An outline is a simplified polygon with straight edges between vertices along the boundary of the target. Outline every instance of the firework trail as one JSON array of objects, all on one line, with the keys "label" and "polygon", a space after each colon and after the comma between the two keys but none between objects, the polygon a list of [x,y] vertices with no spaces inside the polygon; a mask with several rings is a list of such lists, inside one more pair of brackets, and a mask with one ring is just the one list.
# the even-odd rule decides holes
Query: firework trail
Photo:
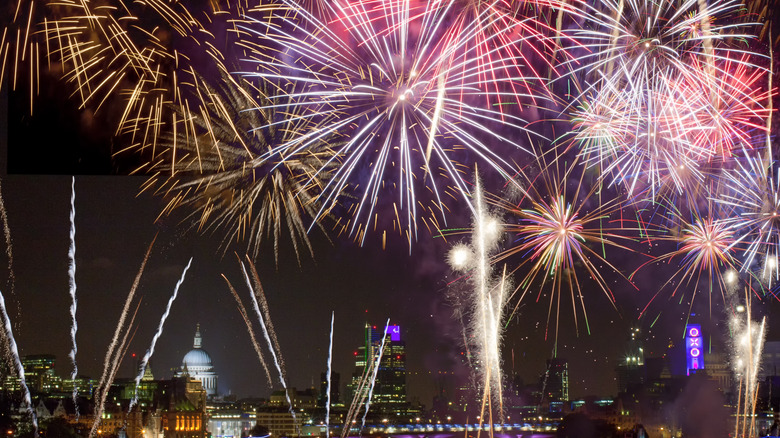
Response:
[{"label": "firework trail", "polygon": [[374,362],[367,361],[361,376],[358,381],[352,401],[350,404],[342,429],[341,438],[345,438],[349,433],[353,423],[355,423],[361,405],[362,405],[367,393],[367,386],[369,385],[370,377],[373,373],[372,366]]},{"label": "firework trail", "polygon": [[328,352],[327,369],[327,380],[326,413],[326,437],[329,438],[330,434],[329,422],[330,418],[331,394],[331,378],[332,360],[333,340],[334,326],[335,316],[335,312],[336,311],[332,312],[329,348]]},{"label": "firework trail", "polygon": [[75,225],[75,176],[72,181],[70,220],[70,230],[69,235],[70,241],[70,245],[68,253],[69,263],[68,267],[69,283],[69,291],[71,299],[70,313],[71,319],[71,330],[70,330],[72,345],[72,349],[69,355],[73,365],[73,369],[71,373],[71,379],[74,383],[72,397],[76,412],[76,417],[78,420],[79,414],[77,401],[78,391],[78,387],[76,380],[78,369],[76,360],[77,352],[77,341],[76,337],[78,329],[76,315],[77,308],[76,287],[76,263],[75,254],[76,250],[75,235],[76,230]]},{"label": "firework trail", "polygon": [[[111,342],[108,347],[103,366],[103,372],[97,388],[100,390],[100,400],[95,409],[95,419],[91,428],[89,436],[90,438],[94,437],[101,418],[103,405],[108,392],[108,385],[113,379],[113,375],[118,367],[120,358],[123,354],[122,349],[118,347],[120,333],[125,327],[126,318],[140,281],[141,276],[144,270],[154,244],[155,237],[149,246],[125,302]],[[120,346],[125,344],[128,331],[127,331]]]},{"label": "firework trail", "polygon": [[[296,416],[286,383],[284,373],[276,352],[271,338],[258,302],[257,293],[253,288],[252,283],[245,267],[244,263],[241,263],[242,270],[244,274],[245,280],[250,292],[254,309],[258,317],[259,322],[273,359],[279,375],[279,379],[285,394],[291,415],[295,424],[296,421]],[[297,423],[295,427],[297,430]]]},{"label": "firework trail", "polygon": [[240,313],[245,323],[253,346],[258,356],[260,362],[265,372],[265,374],[268,380],[268,386],[272,388],[273,383],[270,371],[263,355],[262,350],[256,337],[255,333],[245,307],[242,302],[237,292],[227,278],[223,274],[222,277],[226,282],[231,293],[236,301]]},{"label": "firework trail", "polygon": [[273,343],[273,348],[279,353],[278,362],[282,375],[286,375],[285,364],[280,352],[281,350],[270,316],[270,311],[258,273],[254,264],[247,258],[254,286],[254,297],[262,310],[265,317],[264,331],[270,338]]},{"label": "firework trail", "polygon": [[12,241],[10,229],[7,212],[2,194],[2,180],[0,180],[0,220],[2,220],[5,243],[5,250],[8,261],[9,280],[12,292],[13,294],[15,279],[13,268],[13,258]]},{"label": "firework trail", "polygon": [[38,423],[36,413],[32,406],[31,398],[29,390],[26,384],[24,370],[23,366],[20,359],[16,342],[13,336],[11,321],[8,315],[3,294],[0,291],[0,312],[2,313],[4,328],[4,334],[7,340],[17,376],[20,380],[20,385],[22,390],[23,402],[31,419],[34,429],[34,436],[38,437]]},{"label": "firework trail", "polygon": [[[732,364],[734,373],[739,377],[739,392],[736,416],[735,435],[744,437],[755,436],[756,432],[755,415],[756,403],[758,395],[758,383],[757,379],[766,332],[766,316],[759,325],[751,319],[751,312],[749,288],[745,292],[746,306],[731,306],[737,310],[731,317],[729,324],[730,331],[734,334],[732,354]],[[740,424],[743,426],[740,434]]]},{"label": "firework trail", "polygon": [[476,274],[477,303],[479,307],[478,332],[483,340],[480,354],[486,370],[485,379],[485,394],[482,401],[496,399],[501,405],[502,395],[502,379],[500,357],[500,348],[502,336],[502,328],[503,310],[506,298],[502,281],[500,285],[493,284],[491,276],[490,259],[489,253],[496,245],[501,233],[498,221],[487,213],[480,180],[477,179],[475,195],[476,212],[474,236],[472,238],[472,246],[476,242],[477,265]]},{"label": "firework trail", "polygon": [[387,329],[390,324],[390,319],[388,318],[385,328],[383,332],[382,341],[379,348],[375,362],[373,366],[373,370],[365,403],[365,407],[361,423],[361,430],[364,428],[370,405],[373,395],[373,391],[375,386],[376,380],[383,356],[387,337]]},{"label": "firework trail", "polygon": [[170,312],[171,307],[177,296],[180,287],[183,282],[187,272],[191,265],[192,259],[191,257],[185,267],[180,278],[176,284],[173,294],[168,301],[167,306],[158,326],[157,331],[154,336],[151,344],[141,361],[139,372],[135,380],[135,389],[133,397],[128,408],[128,412],[132,411],[132,409],[137,402],[138,398],[138,388],[140,381],[144,374],[149,360],[154,353],[155,346],[157,341],[162,334],[164,324]]},{"label": "firework trail", "polygon": [[[120,365],[126,355],[129,343],[133,338],[138,327],[132,331],[132,337],[130,330],[126,330],[122,338],[118,343],[115,356],[107,373],[107,386],[102,388],[96,388],[93,399],[98,400],[95,407],[96,415],[89,433],[88,438],[94,438],[98,427],[102,421],[102,415],[105,407],[105,403],[108,395],[111,383],[115,380]],[[132,327],[140,307],[140,301],[136,306],[130,320],[128,327]]]},{"label": "firework trail", "polygon": [[[300,11],[294,20],[276,13],[271,21],[254,21],[245,30],[265,40],[263,53],[254,53],[251,60],[256,69],[241,74],[270,84],[283,79],[302,86],[286,96],[283,105],[301,107],[299,119],[312,121],[314,128],[295,140],[278,145],[267,153],[269,157],[278,154],[293,156],[338,133],[344,136],[344,143],[333,147],[335,154],[327,163],[337,165],[318,197],[321,203],[315,221],[332,212],[337,203],[347,203],[348,218],[338,228],[363,243],[368,231],[386,226],[378,221],[379,209],[392,202],[395,215],[391,226],[412,243],[417,237],[417,221],[424,213],[440,217],[446,210],[444,198],[466,196],[469,191],[460,171],[460,155],[467,154],[488,164],[490,168],[505,176],[508,165],[497,151],[503,147],[516,151],[525,149],[514,140],[500,135],[493,123],[525,132],[526,121],[511,111],[471,103],[485,98],[500,102],[504,99],[531,98],[516,90],[506,91],[505,86],[533,78],[509,74],[501,68],[501,54],[497,51],[489,73],[471,66],[476,49],[467,44],[468,34],[454,41],[445,39],[440,31],[447,27],[448,9],[431,2],[422,2],[418,14],[410,2],[391,2],[373,7],[373,2],[331,2],[330,7],[337,18],[327,24],[304,10],[294,0],[285,0],[283,4]],[[501,92],[483,85],[494,80],[502,81]],[[433,203],[426,211],[422,191]],[[477,25],[463,30],[476,33]],[[272,105],[258,108],[262,110],[276,107]],[[452,62],[453,57],[462,57],[460,61]]]},{"label": "firework trail", "polygon": [[[15,276],[13,268],[13,259],[12,240],[7,211],[5,207],[4,200],[2,193],[2,179],[0,179],[0,220],[2,220],[3,226],[3,230],[5,241],[5,250],[8,261],[7,263],[8,275],[9,276],[8,281],[11,297],[15,296]],[[18,321],[21,320],[21,307],[17,299],[16,306],[17,328],[18,330]],[[8,348],[5,344],[2,348]]]}]

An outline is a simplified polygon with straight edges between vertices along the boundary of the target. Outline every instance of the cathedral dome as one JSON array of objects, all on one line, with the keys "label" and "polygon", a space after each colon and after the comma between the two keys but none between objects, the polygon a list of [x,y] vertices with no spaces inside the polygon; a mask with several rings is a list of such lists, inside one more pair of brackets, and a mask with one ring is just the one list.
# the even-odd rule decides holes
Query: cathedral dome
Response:
[{"label": "cathedral dome", "polygon": [[210,355],[204,350],[200,348],[196,348],[189,351],[184,357],[182,361],[182,368],[186,367],[190,369],[197,367],[209,368],[213,368],[212,361]]},{"label": "cathedral dome", "polygon": [[197,325],[193,345],[193,349],[186,353],[182,360],[182,364],[180,370],[175,373],[177,377],[186,374],[195,379],[201,381],[208,396],[212,396],[216,395],[217,387],[217,376],[213,366],[211,357],[206,351],[201,348],[202,340],[199,325]]}]

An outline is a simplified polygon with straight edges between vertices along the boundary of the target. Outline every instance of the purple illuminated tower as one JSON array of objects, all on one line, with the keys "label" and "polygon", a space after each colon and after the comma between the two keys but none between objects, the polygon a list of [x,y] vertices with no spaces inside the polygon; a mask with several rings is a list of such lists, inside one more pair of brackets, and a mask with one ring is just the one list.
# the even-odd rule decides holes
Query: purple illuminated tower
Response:
[{"label": "purple illuminated tower", "polygon": [[692,370],[694,374],[699,370],[704,369],[704,361],[703,357],[704,353],[703,337],[701,332],[701,328],[699,324],[688,324],[686,327],[685,341],[686,355],[686,375],[690,375]]}]

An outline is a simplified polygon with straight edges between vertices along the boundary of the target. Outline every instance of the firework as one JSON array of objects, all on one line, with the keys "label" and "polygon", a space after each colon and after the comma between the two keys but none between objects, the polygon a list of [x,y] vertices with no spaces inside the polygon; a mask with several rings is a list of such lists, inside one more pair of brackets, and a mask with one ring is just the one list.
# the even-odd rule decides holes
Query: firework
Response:
[{"label": "firework", "polygon": [[746,31],[750,24],[729,24],[728,17],[734,15],[740,4],[727,0],[707,4],[693,0],[680,3],[666,0],[649,2],[630,0],[617,2],[606,1],[595,7],[582,2],[579,13],[589,25],[571,32],[583,45],[593,49],[576,58],[574,71],[585,78],[580,95],[574,97],[575,143],[580,144],[583,159],[591,165],[598,164],[613,181],[624,183],[631,195],[648,190],[653,200],[666,183],[679,193],[684,192],[692,175],[699,186],[704,180],[702,165],[718,158],[729,157],[736,146],[748,147],[756,142],[755,132],[768,113],[760,104],[763,94],[759,90],[766,73],[752,62],[754,57],[730,46],[729,40],[751,37]]},{"label": "firework", "polygon": [[749,23],[735,23],[728,19],[738,14],[741,3],[733,0],[722,0],[706,3],[695,0],[686,0],[679,2],[668,0],[649,1],[637,0],[606,0],[598,4],[578,0],[576,13],[585,20],[585,25],[571,31],[574,37],[590,50],[576,58],[576,65],[591,78],[590,83],[610,82],[625,85],[627,92],[642,95],[663,85],[664,72],[670,72],[673,76],[689,73],[696,75],[697,62],[711,67],[714,59],[732,58],[731,53],[741,50],[729,47],[728,40],[754,37],[748,30],[755,24]]},{"label": "firework", "polygon": [[191,266],[192,258],[190,258],[175,286],[174,291],[168,302],[165,310],[158,325],[157,330],[154,335],[150,346],[142,358],[139,368],[139,372],[135,379],[134,394],[129,404],[128,412],[132,411],[132,409],[138,401],[138,388],[141,380],[145,374],[148,362],[154,353],[156,344],[159,338],[162,334],[165,322],[170,313],[171,307],[178,295],[179,289],[185,278],[187,272]]},{"label": "firework", "polygon": [[322,182],[327,176],[327,163],[334,155],[326,143],[315,144],[298,154],[271,156],[266,153],[280,144],[295,142],[309,127],[308,120],[297,117],[296,107],[285,107],[280,102],[261,111],[253,109],[268,105],[268,98],[263,96],[258,100],[252,97],[253,89],[222,72],[221,79],[215,86],[201,76],[192,76],[193,94],[202,96],[202,100],[188,113],[179,113],[181,118],[171,133],[162,136],[158,143],[157,159],[149,166],[155,172],[144,186],[165,196],[169,200],[161,215],[170,215],[177,209],[189,210],[194,228],[203,231],[226,230],[224,243],[245,240],[252,255],[257,256],[264,237],[272,240],[276,258],[285,225],[297,255],[305,248],[313,256],[307,233],[310,218],[317,214],[316,196],[322,188]]},{"label": "firework", "polygon": [[[503,336],[503,322],[507,297],[507,288],[506,269],[500,281],[493,279],[490,258],[502,236],[499,220],[488,212],[480,181],[478,179],[474,193],[474,205],[476,209],[470,245],[460,244],[453,247],[450,252],[450,263],[454,269],[469,272],[471,285],[467,301],[470,305],[463,313],[470,315],[469,338],[474,340],[473,348],[478,358],[482,391],[482,412],[481,419],[485,418],[484,411],[487,404],[491,418],[494,411],[493,405],[498,406],[497,412],[502,416],[502,378],[500,349]],[[468,343],[464,346],[469,349]]]},{"label": "firework", "polygon": [[724,159],[731,158],[734,152],[743,149],[754,149],[765,137],[768,132],[765,122],[772,112],[770,108],[765,108],[762,102],[769,101],[775,92],[761,89],[768,78],[767,70],[759,68],[751,68],[748,55],[742,55],[738,62],[724,57],[714,62],[715,74],[711,76],[706,74],[706,69],[703,65],[696,68],[697,75],[687,76],[680,86],[679,94],[685,98],[681,103],[685,106],[677,112],[689,111],[693,116],[684,130],[691,137],[690,142],[695,150],[708,159]]},{"label": "firework", "polygon": [[729,172],[725,185],[727,191],[714,200],[730,210],[728,221],[738,230],[737,241],[744,250],[741,272],[755,272],[757,277],[770,288],[780,279],[780,269],[777,262],[780,250],[780,175],[774,162],[766,167],[762,158],[748,157],[737,162],[737,166]]},{"label": "firework", "polygon": [[[45,22],[41,33],[45,35],[51,72],[61,76],[62,82],[70,87],[79,107],[102,117],[114,129],[112,133],[126,145],[120,152],[123,156],[132,153],[151,164],[157,162],[158,141],[187,126],[178,126],[182,121],[198,115],[202,96],[189,94],[189,78],[197,72],[216,75],[225,70],[225,60],[237,60],[243,53],[244,46],[253,42],[242,37],[236,26],[243,16],[263,16],[270,5],[250,7],[247,1],[229,2],[215,1],[200,9],[189,9],[189,3],[154,0],[146,2],[128,2],[124,0],[111,0],[97,8],[82,0],[64,0],[56,2],[58,14]],[[136,172],[153,173],[154,169],[142,164]]]},{"label": "firework", "polygon": [[[384,2],[380,11],[369,2],[332,2],[331,9],[338,18],[328,24],[303,10],[293,0],[284,3],[299,12],[295,19],[277,14],[269,22],[253,21],[247,30],[267,39],[266,51],[252,55],[257,70],[244,72],[245,77],[267,82],[290,81],[296,91],[277,98],[283,102],[262,106],[260,110],[292,105],[300,107],[298,119],[311,121],[314,128],[294,141],[276,145],[267,155],[297,155],[337,133],[344,135],[344,141],[333,149],[337,154],[327,164],[338,164],[319,196],[321,203],[316,220],[342,202],[348,218],[338,224],[343,231],[363,242],[367,232],[385,226],[378,219],[380,209],[391,208],[396,213],[391,227],[407,238],[410,244],[417,238],[417,220],[425,215],[441,217],[446,210],[445,198],[462,196],[469,191],[461,175],[462,157],[486,161],[491,169],[505,175],[507,163],[498,153],[503,146],[514,152],[523,147],[510,137],[502,135],[494,125],[523,132],[526,122],[513,112],[477,104],[485,95],[494,102],[505,98],[514,100],[525,95],[506,90],[506,86],[534,78],[508,73],[497,50],[489,73],[473,64],[477,50],[466,43],[470,34],[455,42],[442,38],[448,14],[437,3]],[[485,86],[494,74],[505,82],[500,91]],[[387,200],[388,194],[396,199],[391,207]],[[475,28],[465,28],[464,32],[475,32]],[[427,199],[433,202],[426,212]]]},{"label": "firework", "polygon": [[679,268],[657,291],[640,314],[644,313],[652,302],[667,285],[677,282],[671,296],[675,295],[681,286],[694,285],[693,296],[695,297],[701,278],[706,279],[708,286],[707,290],[711,305],[712,291],[717,288],[726,302],[725,292],[729,291],[731,286],[737,280],[735,273],[739,266],[735,245],[737,241],[736,231],[729,220],[717,219],[694,213],[694,217],[688,222],[682,220],[678,213],[677,220],[683,224],[666,229],[666,235],[654,236],[652,240],[656,242],[666,240],[674,241],[679,248],[650,261],[654,263],[680,258]]},{"label": "firework", "polygon": [[[557,45],[561,33],[549,25],[552,13],[556,10],[571,12],[572,8],[565,3],[554,0],[538,0],[519,2],[503,0],[434,0],[429,7],[423,2],[411,3],[409,19],[414,20],[422,14],[441,12],[453,16],[442,39],[457,44],[462,44],[464,49],[452,55],[451,63],[463,69],[472,68],[485,80],[478,85],[485,91],[501,92],[500,80],[504,75],[520,77],[520,82],[511,84],[511,91],[518,94],[515,104],[524,105],[520,95],[534,96],[540,93],[551,95],[541,78],[547,75],[558,75],[554,61],[557,54],[569,55]],[[363,0],[368,4],[380,4],[383,0]],[[486,104],[491,105],[490,93],[485,93]],[[460,75],[467,76],[465,71],[460,71]],[[465,37],[470,40],[460,42]]]},{"label": "firework", "polygon": [[634,222],[616,216],[628,203],[598,191],[598,184],[590,184],[586,177],[586,167],[576,161],[567,166],[557,157],[548,162],[541,154],[538,161],[539,169],[520,171],[512,189],[519,191],[520,200],[515,202],[498,196],[492,196],[489,201],[510,218],[505,226],[506,232],[514,238],[512,244],[494,258],[494,262],[503,262],[515,256],[522,258],[512,273],[519,273],[519,279],[515,294],[519,293],[518,305],[529,295],[537,292],[537,301],[550,289],[551,297],[548,309],[548,329],[554,308],[556,337],[563,295],[566,291],[571,298],[574,321],[578,327],[578,303],[587,328],[588,323],[580,270],[604,292],[610,302],[614,303],[614,296],[602,272],[602,265],[622,276],[621,272],[606,259],[606,247],[629,250],[621,241],[628,242],[631,231],[640,231],[635,227],[626,227],[624,222]]}]

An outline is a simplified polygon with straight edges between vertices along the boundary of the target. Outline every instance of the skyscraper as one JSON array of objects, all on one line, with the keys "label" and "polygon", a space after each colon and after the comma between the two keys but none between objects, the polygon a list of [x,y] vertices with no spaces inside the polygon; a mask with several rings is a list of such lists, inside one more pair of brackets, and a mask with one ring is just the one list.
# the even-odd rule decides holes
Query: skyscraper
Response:
[{"label": "skyscraper", "polygon": [[620,358],[616,369],[618,392],[627,392],[636,388],[643,383],[645,379],[644,356],[644,350],[640,338],[640,328],[632,328],[628,339],[624,356]]},{"label": "skyscraper", "polygon": [[542,377],[543,398],[549,403],[550,411],[561,411],[563,408],[563,404],[569,401],[568,363],[566,359],[558,358],[547,359],[547,367],[545,372]]},{"label": "skyscraper", "polygon": [[341,400],[340,381],[340,373],[332,373],[329,383],[326,373],[321,373],[320,386],[320,392],[318,401],[318,405],[323,407],[327,405],[328,401],[328,386],[330,386],[330,402],[331,406],[344,406]]},{"label": "skyscraper", "polygon": [[[407,410],[408,404],[406,398],[406,366],[405,342],[401,340],[400,326],[388,326],[385,332],[385,326],[380,328],[366,324],[364,330],[364,344],[358,348],[355,354],[355,371],[351,382],[348,386],[348,392],[352,398],[359,391],[369,391],[370,387],[361,387],[360,383],[367,372],[372,373],[380,352],[382,353],[373,387],[371,406],[375,412],[388,413],[392,412],[396,413]],[[384,340],[384,350],[381,349]]]}]

